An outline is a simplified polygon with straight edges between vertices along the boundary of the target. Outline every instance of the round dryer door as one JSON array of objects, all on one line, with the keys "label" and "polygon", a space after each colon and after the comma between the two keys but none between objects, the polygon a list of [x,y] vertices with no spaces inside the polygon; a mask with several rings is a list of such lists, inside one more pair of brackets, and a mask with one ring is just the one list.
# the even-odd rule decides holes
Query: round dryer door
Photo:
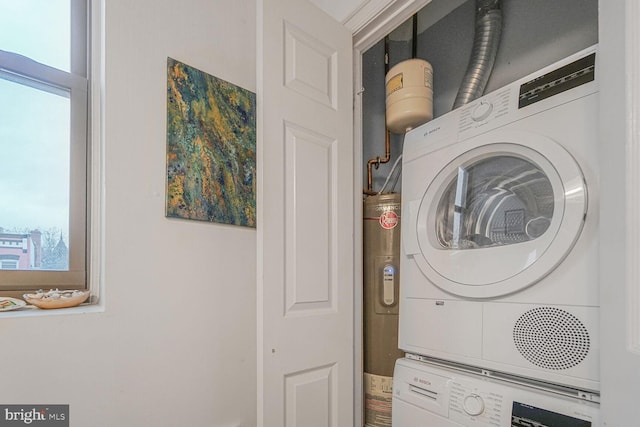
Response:
[{"label": "round dryer door", "polygon": [[[417,241],[420,253],[413,255],[422,272],[438,286],[455,295],[476,298],[488,298],[512,293],[536,282],[553,270],[567,255],[575,243],[583,227],[587,204],[587,193],[582,172],[573,157],[560,145],[548,139],[528,134],[501,136],[493,133],[490,141],[481,139],[459,144],[466,150],[452,159],[433,179],[422,198],[416,218]],[[461,146],[451,152],[459,154]]]}]

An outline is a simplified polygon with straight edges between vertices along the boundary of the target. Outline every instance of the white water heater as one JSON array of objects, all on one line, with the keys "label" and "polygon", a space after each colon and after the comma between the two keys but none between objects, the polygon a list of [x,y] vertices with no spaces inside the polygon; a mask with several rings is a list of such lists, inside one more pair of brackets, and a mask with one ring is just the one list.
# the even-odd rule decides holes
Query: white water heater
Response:
[{"label": "white water heater", "polygon": [[421,59],[414,58],[399,63],[390,69],[385,78],[386,94],[386,121],[387,127],[391,132],[400,134],[427,122],[433,118],[433,70],[429,62]]}]

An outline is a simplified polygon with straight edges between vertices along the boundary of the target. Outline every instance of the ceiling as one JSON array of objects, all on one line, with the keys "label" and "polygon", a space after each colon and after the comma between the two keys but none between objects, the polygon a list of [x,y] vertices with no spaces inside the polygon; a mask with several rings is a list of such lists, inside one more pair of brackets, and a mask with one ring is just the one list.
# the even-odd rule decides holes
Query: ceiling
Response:
[{"label": "ceiling", "polygon": [[426,27],[452,10],[466,0],[341,0],[308,0],[313,4],[342,24],[354,34],[354,44],[365,38],[373,39],[382,37],[398,27],[411,16],[428,4],[433,3],[427,18],[419,21],[419,32],[423,31]]},{"label": "ceiling", "polygon": [[310,0],[310,2],[314,4],[338,21],[342,23],[345,23],[349,17],[356,13],[360,8],[372,0]]}]

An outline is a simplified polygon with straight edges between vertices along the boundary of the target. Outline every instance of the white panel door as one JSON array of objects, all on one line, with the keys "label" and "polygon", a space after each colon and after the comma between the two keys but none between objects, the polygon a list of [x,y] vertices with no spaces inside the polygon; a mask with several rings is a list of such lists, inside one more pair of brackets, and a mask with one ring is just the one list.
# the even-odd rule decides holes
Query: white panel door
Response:
[{"label": "white panel door", "polygon": [[352,40],[350,32],[306,0],[259,0],[257,10],[258,94],[258,425],[265,427],[323,427],[354,426],[354,275],[353,240],[354,224],[352,58]]}]

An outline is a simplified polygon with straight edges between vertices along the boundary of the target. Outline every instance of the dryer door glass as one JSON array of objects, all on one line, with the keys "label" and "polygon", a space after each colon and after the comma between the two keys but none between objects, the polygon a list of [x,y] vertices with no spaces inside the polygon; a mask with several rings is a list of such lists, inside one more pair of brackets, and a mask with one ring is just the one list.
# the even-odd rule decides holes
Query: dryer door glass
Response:
[{"label": "dryer door glass", "polygon": [[484,247],[510,245],[532,240],[541,236],[548,230],[554,211],[554,197],[552,184],[540,167],[528,160],[511,155],[496,155],[475,162],[469,165],[459,166],[453,178],[442,195],[436,211],[436,235],[441,248],[462,249],[471,249]]},{"label": "dryer door glass", "polygon": [[[414,241],[406,234],[404,248],[430,281],[450,293],[461,296],[485,298],[512,293],[535,282],[555,268],[571,250],[582,230],[587,206],[587,190],[582,172],[575,160],[562,146],[551,140],[530,134],[505,132],[467,141],[454,147],[448,152],[442,152],[440,162],[446,165],[431,177],[418,205],[409,203],[408,209],[403,211],[415,225]],[[483,143],[491,139],[506,142]]]}]

